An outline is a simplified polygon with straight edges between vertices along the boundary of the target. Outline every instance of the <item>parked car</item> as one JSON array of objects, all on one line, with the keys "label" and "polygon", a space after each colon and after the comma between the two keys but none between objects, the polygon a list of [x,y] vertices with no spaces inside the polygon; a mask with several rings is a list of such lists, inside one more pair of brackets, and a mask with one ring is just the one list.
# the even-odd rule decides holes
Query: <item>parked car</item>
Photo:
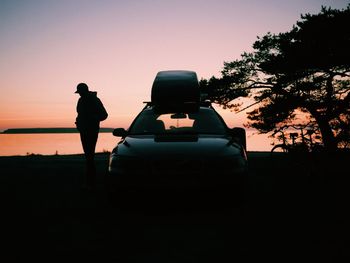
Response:
[{"label": "parked car", "polygon": [[195,188],[210,189],[225,189],[229,191],[237,191],[247,171],[246,140],[245,130],[241,128],[229,128],[223,119],[208,101],[200,101],[200,93],[196,73],[192,71],[162,71],[158,73],[152,87],[152,101],[146,104],[127,130],[123,128],[118,128],[113,131],[113,136],[122,137],[110,155],[108,173],[109,186],[113,190],[122,187],[127,190],[138,189],[191,189]]}]

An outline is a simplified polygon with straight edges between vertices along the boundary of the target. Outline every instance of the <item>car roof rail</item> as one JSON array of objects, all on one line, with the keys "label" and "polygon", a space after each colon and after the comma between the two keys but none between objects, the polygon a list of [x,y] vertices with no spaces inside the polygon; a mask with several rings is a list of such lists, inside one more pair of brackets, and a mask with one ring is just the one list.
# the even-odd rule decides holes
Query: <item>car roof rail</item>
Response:
[{"label": "car roof rail", "polygon": [[206,107],[211,107],[212,105],[211,106],[211,101],[207,99],[203,101],[201,101],[200,105]]},{"label": "car roof rail", "polygon": [[153,103],[148,101],[143,101],[143,102],[145,105],[143,109],[143,110],[149,108],[153,106]]},{"label": "car roof rail", "polygon": [[[199,105],[199,106],[204,107],[213,108],[212,106],[212,102],[208,99],[205,100],[200,102]],[[155,104],[153,102],[149,101],[143,101],[144,104],[146,104],[144,108],[144,109],[155,106]]]}]

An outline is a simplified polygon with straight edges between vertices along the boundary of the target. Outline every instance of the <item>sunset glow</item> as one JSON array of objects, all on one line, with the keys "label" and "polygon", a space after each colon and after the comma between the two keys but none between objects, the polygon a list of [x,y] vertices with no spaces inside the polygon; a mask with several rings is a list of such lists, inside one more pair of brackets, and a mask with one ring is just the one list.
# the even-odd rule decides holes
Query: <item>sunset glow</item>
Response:
[{"label": "sunset glow", "polygon": [[[318,0],[306,1],[242,1],[220,0],[199,1],[195,0],[167,1],[43,1],[39,0],[23,1],[14,1],[0,0],[0,32],[1,36],[0,49],[1,56],[0,65],[0,130],[21,127],[73,127],[76,114],[75,109],[78,95],[73,93],[78,82],[86,82],[92,90],[97,91],[109,114],[109,118],[101,125],[105,127],[127,127],[130,122],[143,107],[143,101],[150,101],[150,89],[156,73],[161,70],[174,69],[186,69],[196,71],[199,78],[208,78],[213,75],[219,75],[223,62],[236,59],[245,51],[249,51],[257,36],[262,36],[268,32],[277,33],[289,30],[302,13],[318,13],[323,5],[338,8],[345,8],[348,1],[322,1]],[[242,123],[246,120],[244,114],[237,116],[229,112],[224,112],[225,118],[229,123]]]}]

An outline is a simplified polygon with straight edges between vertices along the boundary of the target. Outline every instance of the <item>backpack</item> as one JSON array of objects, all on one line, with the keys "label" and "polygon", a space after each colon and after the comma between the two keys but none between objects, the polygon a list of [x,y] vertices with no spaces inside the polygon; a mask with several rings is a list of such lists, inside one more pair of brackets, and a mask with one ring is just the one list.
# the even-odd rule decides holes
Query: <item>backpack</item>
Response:
[{"label": "backpack", "polygon": [[107,119],[108,115],[108,114],[104,106],[100,100],[98,98],[98,115],[99,121],[103,121]]}]

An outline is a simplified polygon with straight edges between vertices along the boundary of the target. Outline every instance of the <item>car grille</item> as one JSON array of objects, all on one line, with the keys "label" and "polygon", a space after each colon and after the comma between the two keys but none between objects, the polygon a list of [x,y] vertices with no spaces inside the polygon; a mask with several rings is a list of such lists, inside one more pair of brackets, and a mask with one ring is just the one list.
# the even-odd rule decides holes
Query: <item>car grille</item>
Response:
[{"label": "car grille", "polygon": [[204,162],[200,160],[193,160],[179,159],[181,160],[163,161],[151,161],[150,164],[150,169],[152,173],[152,174],[173,173],[179,174],[186,173],[198,173],[203,172]]}]

